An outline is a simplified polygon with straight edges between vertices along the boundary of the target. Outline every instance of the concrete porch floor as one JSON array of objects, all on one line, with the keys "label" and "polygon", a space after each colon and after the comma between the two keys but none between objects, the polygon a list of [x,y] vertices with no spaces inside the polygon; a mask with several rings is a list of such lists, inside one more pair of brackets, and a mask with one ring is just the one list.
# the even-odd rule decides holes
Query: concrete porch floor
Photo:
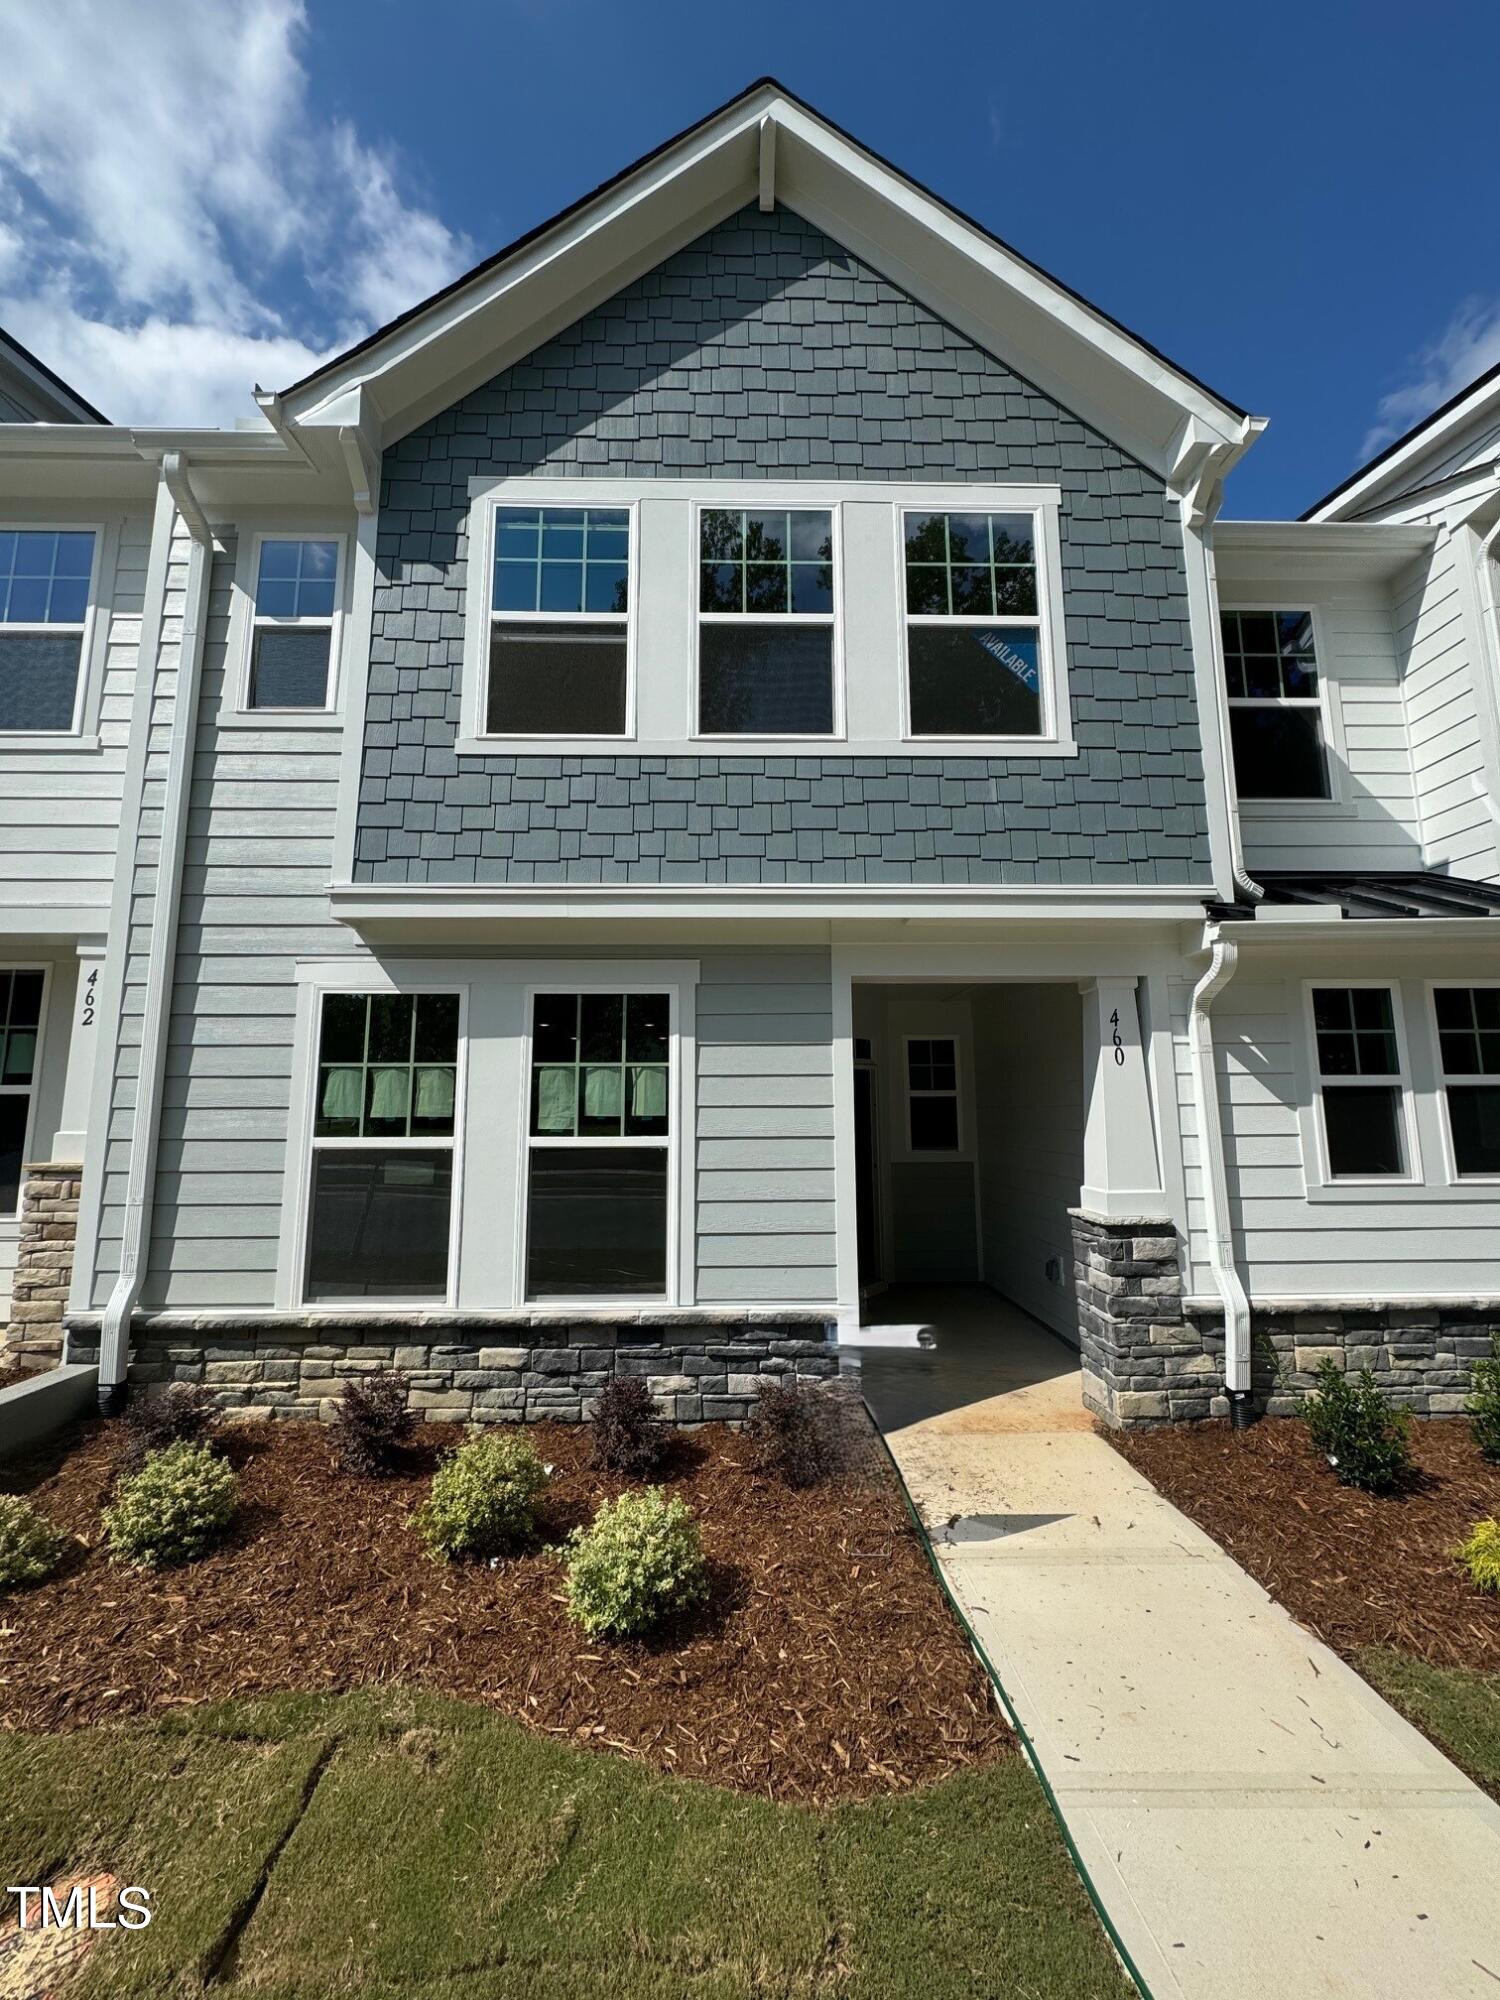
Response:
[{"label": "concrete porch floor", "polygon": [[1016,1305],[982,1285],[894,1286],[871,1301],[865,1317],[869,1326],[918,1326],[930,1331],[934,1344],[918,1348],[868,1348],[862,1355],[863,1391],[883,1431],[933,1436],[1090,1430],[1093,1421],[1084,1407],[1078,1351]]}]

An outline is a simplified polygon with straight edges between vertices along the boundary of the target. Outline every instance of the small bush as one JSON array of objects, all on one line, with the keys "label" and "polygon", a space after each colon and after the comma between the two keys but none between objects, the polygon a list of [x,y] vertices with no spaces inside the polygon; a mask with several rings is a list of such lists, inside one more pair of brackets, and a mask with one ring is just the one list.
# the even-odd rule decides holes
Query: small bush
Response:
[{"label": "small bush", "polygon": [[1394,1409],[1383,1399],[1368,1368],[1353,1381],[1331,1360],[1325,1360],[1317,1371],[1318,1389],[1304,1403],[1304,1414],[1313,1442],[1324,1451],[1340,1482],[1373,1493],[1390,1492],[1410,1469],[1410,1408]]},{"label": "small bush", "polygon": [[1465,1406],[1471,1422],[1474,1441],[1484,1458],[1500,1463],[1500,1334],[1491,1334],[1492,1356],[1474,1363],[1471,1376],[1471,1394]]},{"label": "small bush", "polygon": [[0,1589],[18,1588],[42,1581],[56,1568],[66,1546],[66,1538],[20,1496],[0,1495]]},{"label": "small bush", "polygon": [[749,1427],[760,1468],[778,1475],[790,1488],[807,1488],[822,1482],[835,1468],[838,1456],[838,1437],[835,1413],[829,1399],[818,1391],[794,1385],[773,1384],[762,1389]]},{"label": "small bush", "polygon": [[209,1443],[220,1413],[213,1392],[202,1384],[172,1383],[160,1397],[137,1397],[128,1404],[125,1417],[127,1437],[126,1462],[133,1467],[141,1467],[150,1455],[177,1443]]},{"label": "small bush", "polygon": [[668,1499],[655,1486],[602,1505],[590,1526],[572,1531],[565,1548],[569,1613],[589,1636],[628,1637],[649,1633],[665,1619],[702,1598],[707,1589],[697,1521],[681,1498]]},{"label": "small bush", "polygon": [[1468,1537],[1453,1553],[1476,1589],[1500,1595],[1500,1521],[1489,1518],[1476,1522]]},{"label": "small bush", "polygon": [[399,1463],[401,1449],[410,1439],[417,1419],[407,1405],[408,1379],[395,1370],[383,1370],[370,1376],[349,1378],[335,1403],[331,1421],[332,1434],[342,1468],[358,1476],[375,1477],[391,1472]]},{"label": "small bush", "polygon": [[228,1526],[237,1504],[237,1479],[232,1467],[206,1444],[182,1440],[150,1455],[138,1472],[121,1477],[103,1516],[113,1555],[122,1560],[145,1567],[164,1567],[190,1561],[204,1554]]},{"label": "small bush", "polygon": [[434,1558],[448,1560],[502,1553],[527,1536],[533,1529],[535,1502],[548,1476],[529,1439],[498,1432],[476,1430],[437,1468],[428,1499],[413,1513],[412,1524]]},{"label": "small bush", "polygon": [[632,1375],[613,1378],[597,1398],[593,1415],[594,1458],[597,1466],[637,1478],[653,1472],[663,1456],[666,1439],[652,1395],[644,1379]]}]

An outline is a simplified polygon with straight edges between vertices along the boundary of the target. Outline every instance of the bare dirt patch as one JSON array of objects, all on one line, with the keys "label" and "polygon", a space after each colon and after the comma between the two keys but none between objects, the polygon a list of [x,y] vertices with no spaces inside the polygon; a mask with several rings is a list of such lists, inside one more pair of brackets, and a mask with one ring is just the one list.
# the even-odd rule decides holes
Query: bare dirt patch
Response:
[{"label": "bare dirt patch", "polygon": [[[435,1564],[406,1525],[453,1430],[428,1426],[398,1477],[365,1481],[341,1473],[321,1427],[277,1423],[234,1428],[228,1450],[241,1474],[241,1513],[224,1547],[192,1566],[153,1576],[108,1561],[99,1520],[124,1444],[118,1425],[79,1425],[46,1457],[7,1473],[54,1522],[82,1539],[55,1578],[0,1605],[0,1723],[21,1730],[60,1731],[198,1702],[287,1690],[336,1691],[373,1683],[405,1684],[490,1703],[548,1735],[641,1758],[670,1771],[781,1799],[823,1802],[905,1789],[1014,1753],[1014,1742],[929,1570],[893,1476],[870,1440],[831,1483],[797,1494],[756,1470],[748,1438],[718,1426],[676,1438],[660,1481],[697,1511],[714,1580],[711,1601],[686,1624],[646,1645],[588,1643],[566,1617],[557,1560],[540,1547],[494,1566]],[[537,1425],[531,1436],[555,1471],[544,1502],[543,1535],[552,1542],[630,1483],[592,1468],[586,1429]]]},{"label": "bare dirt patch", "polygon": [[1136,1432],[1105,1432],[1108,1441],[1168,1498],[1233,1555],[1276,1599],[1336,1650],[1352,1658],[1364,1647],[1394,1647],[1436,1666],[1500,1671],[1500,1600],[1476,1593],[1450,1554],[1478,1518],[1500,1514],[1500,1467],[1483,1460],[1462,1420],[1424,1419],[1412,1426],[1413,1474],[1401,1492],[1381,1498],[1339,1485],[1299,1419],[1267,1419],[1236,1435],[1221,1421]]}]

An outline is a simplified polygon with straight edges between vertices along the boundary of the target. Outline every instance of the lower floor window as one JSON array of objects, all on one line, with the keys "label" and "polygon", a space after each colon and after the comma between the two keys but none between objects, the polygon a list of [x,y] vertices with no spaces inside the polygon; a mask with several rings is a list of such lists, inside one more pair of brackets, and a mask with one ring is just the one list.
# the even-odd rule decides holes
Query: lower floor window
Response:
[{"label": "lower floor window", "polygon": [[1442,987],[1435,989],[1434,999],[1454,1169],[1460,1177],[1500,1177],[1500,987]]},{"label": "lower floor window", "polygon": [[1405,1084],[1390,989],[1381,987],[1314,988],[1313,1007],[1322,1111],[1329,1172],[1332,1178],[1400,1177],[1408,1172],[1403,1105]]},{"label": "lower floor window", "polygon": [[956,1041],[946,1038],[910,1039],[907,1044],[909,1140],[912,1152],[953,1152],[960,1148]]},{"label": "lower floor window", "polygon": [[572,1297],[663,1297],[667,1290],[669,1143],[672,1124],[670,996],[662,993],[575,992],[537,994],[532,1007],[527,1156],[526,1296],[532,1299]]},{"label": "lower floor window", "polygon": [[459,1001],[456,993],[329,994],[321,998],[305,1287],[308,1302],[367,1299],[443,1301],[448,1294],[457,1082]]},{"label": "lower floor window", "polygon": [[0,971],[0,1215],[13,1215],[18,1207],[32,1101],[44,975],[38,970]]}]

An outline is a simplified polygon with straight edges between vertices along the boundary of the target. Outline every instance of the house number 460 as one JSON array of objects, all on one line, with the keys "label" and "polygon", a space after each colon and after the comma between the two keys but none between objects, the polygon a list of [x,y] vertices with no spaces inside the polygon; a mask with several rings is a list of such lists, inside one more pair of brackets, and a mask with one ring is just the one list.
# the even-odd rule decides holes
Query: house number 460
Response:
[{"label": "house number 460", "polygon": [[1124,1066],[1126,1058],[1119,1025],[1120,1018],[1117,1008],[1109,1017],[1112,1033],[1111,1037],[1114,1063],[1118,1066]]}]

